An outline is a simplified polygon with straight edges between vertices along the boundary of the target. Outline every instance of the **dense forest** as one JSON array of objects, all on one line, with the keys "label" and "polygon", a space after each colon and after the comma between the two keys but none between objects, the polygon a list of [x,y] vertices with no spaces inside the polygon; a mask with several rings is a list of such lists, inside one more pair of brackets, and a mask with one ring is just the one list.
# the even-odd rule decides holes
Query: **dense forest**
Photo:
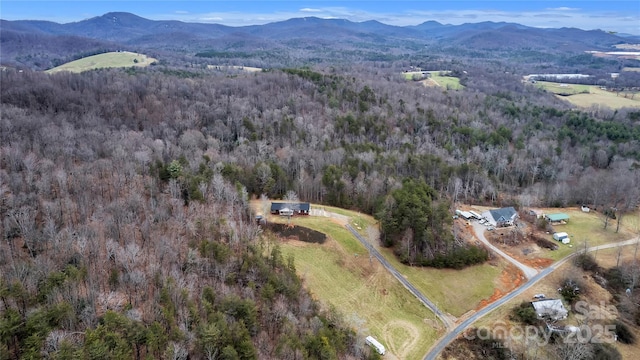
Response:
[{"label": "dense forest", "polygon": [[[304,289],[295,274],[295,259],[284,259],[272,237],[255,224],[248,203],[250,198],[264,194],[277,200],[293,190],[301,200],[351,208],[378,215],[383,221],[383,244],[394,247],[403,261],[420,265],[460,267],[466,265],[449,260],[466,248],[447,233],[451,211],[457,202],[520,206],[589,204],[598,209],[613,209],[618,218],[637,206],[640,188],[640,111],[597,108],[578,111],[543,91],[523,84],[520,77],[500,66],[463,65],[456,62],[441,64],[460,76],[465,90],[451,91],[406,81],[399,75],[405,63],[380,63],[274,70],[252,73],[206,70],[199,67],[97,70],[80,74],[53,74],[7,69],[0,72],[0,215],[3,240],[0,246],[1,358],[137,358],[282,359],[375,357],[335,310],[321,309]],[[487,254],[471,247],[468,264],[484,260]]]}]

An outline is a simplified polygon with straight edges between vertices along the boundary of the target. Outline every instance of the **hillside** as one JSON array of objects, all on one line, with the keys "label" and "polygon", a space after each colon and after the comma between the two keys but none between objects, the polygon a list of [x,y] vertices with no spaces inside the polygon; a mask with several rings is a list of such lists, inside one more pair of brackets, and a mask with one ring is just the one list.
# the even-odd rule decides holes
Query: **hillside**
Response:
[{"label": "hillside", "polygon": [[[451,25],[429,22],[416,26],[392,26],[375,21],[355,22],[342,19],[299,18],[253,26],[235,27],[212,24],[149,20],[129,13],[115,12],[77,22],[62,24],[44,21],[2,21],[0,32],[4,47],[21,51],[2,51],[0,63],[22,65],[43,70],[43,65],[34,63],[32,57],[50,58],[54,66],[77,58],[77,52],[97,52],[105,48],[138,51],[162,51],[181,56],[206,52],[226,55],[222,58],[237,60],[251,58],[255,63],[246,65],[266,68],[301,65],[320,62],[395,61],[436,57],[482,59],[518,59],[518,67],[544,67],[550,64],[557,65],[569,54],[577,55],[590,50],[610,50],[613,45],[634,42],[635,38],[624,38],[601,31],[586,31],[575,29],[538,29],[517,24],[488,22],[473,24]],[[68,37],[84,38],[75,51],[61,54],[61,48],[50,46],[47,42],[59,42]],[[30,37],[31,48],[21,47],[20,42],[26,36]],[[112,48],[117,43],[120,47]]]},{"label": "hillside", "polygon": [[[622,39],[611,34],[570,29],[532,29],[517,24],[485,23],[454,26],[430,22],[416,27],[395,27],[376,22],[357,23],[336,19],[303,18],[259,26],[234,28],[216,25],[147,20],[128,13],[112,13],[68,25],[37,21],[1,21],[0,125],[0,358],[75,358],[376,359],[354,319],[316,301],[305,287],[299,261],[332,253],[310,247],[297,262],[288,244],[280,246],[274,236],[258,225],[248,201],[264,196],[273,199],[293,198],[374,215],[382,233],[372,238],[403,268],[446,268],[450,277],[473,264],[490,268],[489,253],[457,234],[451,216],[459,203],[501,207],[564,207],[587,204],[598,212],[604,225],[633,213],[640,202],[640,111],[636,108],[576,107],[543,90],[522,82],[523,73],[587,72],[599,86],[635,87],[639,74],[625,71],[614,79],[610,74],[625,67],[638,68],[637,60],[596,58],[582,50],[608,47]],[[93,71],[41,71],[80,58],[90,62],[108,51],[118,51],[97,58],[125,57],[124,68],[89,64]],[[414,69],[442,70],[436,87],[408,80],[401,74]],[[408,309],[407,321],[417,325],[427,317]],[[359,260],[347,263],[360,280],[364,275]],[[142,52],[157,65],[142,68]],[[343,268],[337,256],[327,271]],[[342,289],[336,292],[347,302],[352,294]],[[374,304],[387,290],[381,290],[366,304]],[[325,292],[330,294],[332,281],[323,281]],[[466,308],[451,303],[458,316]],[[429,328],[424,332],[431,340],[437,332]],[[349,247],[340,256],[349,257],[354,253]]]},{"label": "hillside", "polygon": [[45,71],[48,73],[54,73],[63,71],[76,72],[81,72],[96,69],[106,68],[131,67],[143,67],[151,65],[155,63],[158,59],[150,58],[143,54],[121,51],[123,52],[113,52],[95,55],[73,61]]}]

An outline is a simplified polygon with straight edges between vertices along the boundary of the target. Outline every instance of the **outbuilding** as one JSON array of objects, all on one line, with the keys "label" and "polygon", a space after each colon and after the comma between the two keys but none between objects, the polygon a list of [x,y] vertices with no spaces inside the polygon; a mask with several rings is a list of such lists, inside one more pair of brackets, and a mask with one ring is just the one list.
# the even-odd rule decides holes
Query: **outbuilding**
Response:
[{"label": "outbuilding", "polygon": [[567,214],[563,213],[556,213],[554,214],[549,214],[545,215],[545,219],[550,223],[555,225],[562,224],[566,224],[570,217]]},{"label": "outbuilding", "polygon": [[561,241],[563,244],[567,244],[570,242],[569,235],[565,232],[557,232],[553,234],[553,239],[557,241]]}]

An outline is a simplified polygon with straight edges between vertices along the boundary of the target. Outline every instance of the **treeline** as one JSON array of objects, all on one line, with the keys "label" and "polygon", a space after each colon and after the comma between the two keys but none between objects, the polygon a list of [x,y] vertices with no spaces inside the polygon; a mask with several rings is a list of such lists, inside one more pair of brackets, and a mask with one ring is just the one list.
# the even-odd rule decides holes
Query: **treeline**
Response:
[{"label": "treeline", "polygon": [[[242,184],[225,180],[221,170],[232,161],[220,162],[218,141],[181,123],[180,105],[168,116],[173,126],[185,127],[179,133],[154,121],[152,103],[147,103],[131,117],[129,100],[148,101],[154,86],[129,87],[136,78],[119,71],[77,76],[54,76],[6,71],[2,73],[0,136],[0,274],[0,352],[2,359],[51,358],[166,358],[255,359],[259,358],[308,359],[376,358],[363,342],[335,311],[321,308],[302,287],[295,273],[295,259],[283,259],[273,239],[261,235],[248,206],[249,194]],[[170,104],[168,94],[157,94],[159,107]],[[124,103],[118,103],[119,93],[133,90]],[[171,84],[176,78],[163,78],[162,83]],[[131,128],[134,117],[141,121]]]},{"label": "treeline", "polygon": [[422,181],[407,179],[403,183],[401,188],[392,191],[376,215],[381,227],[383,245],[394,248],[395,253],[403,263],[441,268],[454,268],[459,269],[466,266],[484,262],[489,258],[486,250],[465,243],[454,238],[451,231],[452,219],[449,203],[446,199],[440,199],[434,189]]},{"label": "treeline", "polygon": [[[445,201],[459,201],[498,205],[551,205],[590,204],[598,208],[611,207],[623,201],[612,195],[623,187],[632,198],[625,210],[637,203],[639,142],[636,135],[638,111],[629,109],[614,111],[601,108],[587,112],[570,109],[566,104],[537,89],[523,85],[520,77],[496,67],[447,63],[457,74],[464,74],[466,90],[450,92],[404,81],[396,64],[380,64],[365,68],[360,66],[274,70],[252,74],[228,73],[212,70],[189,70],[190,77],[180,75],[183,70],[160,66],[132,71],[100,70],[79,74],[45,74],[9,71],[2,72],[2,91],[4,144],[19,144],[30,138],[38,147],[24,146],[16,154],[18,164],[25,152],[55,154],[66,162],[108,159],[117,149],[108,134],[112,131],[126,131],[129,136],[152,139],[123,153],[135,155],[139,164],[166,175],[167,166],[175,161],[190,176],[178,182],[182,201],[206,199],[199,187],[217,174],[230,183],[243,185],[249,195],[281,198],[289,191],[295,191],[302,200],[358,209],[373,215],[390,192],[401,187],[405,179],[423,180]],[[90,125],[99,131],[85,131],[81,139],[76,132]],[[601,180],[613,172],[620,175],[602,185]],[[130,166],[121,170],[130,173],[136,169]]]}]

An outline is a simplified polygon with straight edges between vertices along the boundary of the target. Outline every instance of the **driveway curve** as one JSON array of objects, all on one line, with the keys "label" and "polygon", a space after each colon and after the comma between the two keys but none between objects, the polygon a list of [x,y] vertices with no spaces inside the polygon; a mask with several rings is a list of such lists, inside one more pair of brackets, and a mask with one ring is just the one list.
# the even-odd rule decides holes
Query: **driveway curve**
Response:
[{"label": "driveway curve", "polygon": [[494,252],[501,256],[511,263],[517,267],[524,273],[525,277],[529,280],[533,278],[538,274],[538,270],[530,267],[519,262],[492,244],[485,238],[484,234],[486,227],[481,224],[477,222],[473,222],[472,225],[477,238],[482,242],[490,249]]}]

